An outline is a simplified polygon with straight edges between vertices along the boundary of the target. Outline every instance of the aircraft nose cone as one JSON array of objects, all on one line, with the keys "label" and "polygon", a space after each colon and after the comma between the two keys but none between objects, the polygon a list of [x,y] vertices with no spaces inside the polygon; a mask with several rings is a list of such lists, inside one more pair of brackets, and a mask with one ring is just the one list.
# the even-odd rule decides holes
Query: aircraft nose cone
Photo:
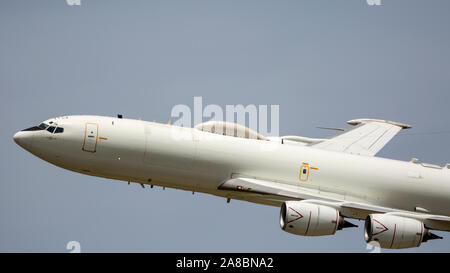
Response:
[{"label": "aircraft nose cone", "polygon": [[31,146],[33,134],[29,132],[25,132],[21,131],[19,132],[17,132],[13,137],[14,141],[20,146],[25,149],[29,149]]}]

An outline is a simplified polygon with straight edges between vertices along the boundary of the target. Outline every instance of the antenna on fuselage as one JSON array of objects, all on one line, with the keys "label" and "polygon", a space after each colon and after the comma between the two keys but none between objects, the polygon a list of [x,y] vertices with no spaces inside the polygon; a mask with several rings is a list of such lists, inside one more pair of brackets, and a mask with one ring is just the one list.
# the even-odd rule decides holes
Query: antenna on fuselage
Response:
[{"label": "antenna on fuselage", "polygon": [[320,126],[316,126],[316,128],[320,129],[331,130],[342,131],[346,131],[345,129],[341,128],[325,127]]}]

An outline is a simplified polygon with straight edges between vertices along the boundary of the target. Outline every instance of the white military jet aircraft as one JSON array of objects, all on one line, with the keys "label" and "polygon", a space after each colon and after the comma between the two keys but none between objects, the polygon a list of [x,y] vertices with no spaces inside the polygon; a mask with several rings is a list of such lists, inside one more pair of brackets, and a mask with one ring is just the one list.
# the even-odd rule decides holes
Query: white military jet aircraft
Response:
[{"label": "white military jet aircraft", "polygon": [[442,238],[433,234],[429,230],[450,231],[450,163],[443,167],[418,162],[415,158],[409,162],[374,157],[379,150],[402,129],[408,129],[409,125],[384,120],[368,119],[358,119],[347,122],[355,127],[327,140],[293,136],[267,138],[243,126],[232,123],[212,121],[200,124],[193,128],[185,128],[171,125],[122,118],[80,115],[51,118],[34,127],[20,131],[14,135],[14,141],[23,148],[40,158],[60,167],[84,174],[144,184],[155,185],[211,194],[222,197],[281,207],[280,226],[286,232],[306,236],[332,235],[339,229],[355,226],[343,219],[348,218],[365,220],[364,237],[367,242],[377,242],[380,247],[393,249],[417,247],[428,240]]}]

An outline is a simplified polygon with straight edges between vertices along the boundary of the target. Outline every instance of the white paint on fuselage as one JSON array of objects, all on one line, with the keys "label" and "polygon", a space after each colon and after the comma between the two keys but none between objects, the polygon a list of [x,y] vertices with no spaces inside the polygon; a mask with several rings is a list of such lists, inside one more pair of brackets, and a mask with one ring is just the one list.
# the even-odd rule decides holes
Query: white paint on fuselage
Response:
[{"label": "white paint on fuselage", "polygon": [[[185,128],[145,121],[96,116],[71,116],[61,119],[51,119],[65,129],[63,134],[52,134],[46,131],[18,132],[33,140],[21,146],[37,156],[60,167],[90,175],[135,182],[159,185],[188,190],[204,192],[222,196],[228,196],[223,191],[217,190],[218,186],[234,174],[279,182],[305,188],[325,196],[357,201],[382,206],[411,211],[416,207],[425,208],[432,213],[450,216],[450,209],[447,205],[450,201],[450,170],[446,168],[438,169],[424,167],[419,164],[375,157],[368,157],[321,150],[300,145],[275,143],[262,140],[248,139],[213,134],[190,128]],[[82,150],[85,134],[85,123],[98,123],[98,138],[95,152],[87,152]],[[304,161],[319,170],[311,170],[308,181],[304,183],[298,179],[300,168]],[[236,198],[259,203],[275,204],[254,199],[245,193],[228,193]],[[186,136],[181,139],[174,139],[174,133]]]}]

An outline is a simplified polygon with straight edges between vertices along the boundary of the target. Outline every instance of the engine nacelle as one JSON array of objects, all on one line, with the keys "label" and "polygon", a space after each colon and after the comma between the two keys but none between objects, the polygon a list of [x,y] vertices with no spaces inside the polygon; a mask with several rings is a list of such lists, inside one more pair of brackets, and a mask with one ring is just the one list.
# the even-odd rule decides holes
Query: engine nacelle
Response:
[{"label": "engine nacelle", "polygon": [[334,234],[337,230],[342,228],[344,224],[344,219],[339,215],[339,211],[334,208],[322,205],[318,205],[299,201],[287,201],[282,204],[280,215],[280,226],[285,231],[293,234],[307,236],[313,236],[330,235]]},{"label": "engine nacelle", "polygon": [[364,232],[365,241],[369,243],[374,241],[378,243],[381,248],[396,249],[416,247],[419,247],[424,240],[425,242],[430,233],[424,226],[423,222],[418,220],[404,217],[386,214],[371,214],[366,218]]}]

